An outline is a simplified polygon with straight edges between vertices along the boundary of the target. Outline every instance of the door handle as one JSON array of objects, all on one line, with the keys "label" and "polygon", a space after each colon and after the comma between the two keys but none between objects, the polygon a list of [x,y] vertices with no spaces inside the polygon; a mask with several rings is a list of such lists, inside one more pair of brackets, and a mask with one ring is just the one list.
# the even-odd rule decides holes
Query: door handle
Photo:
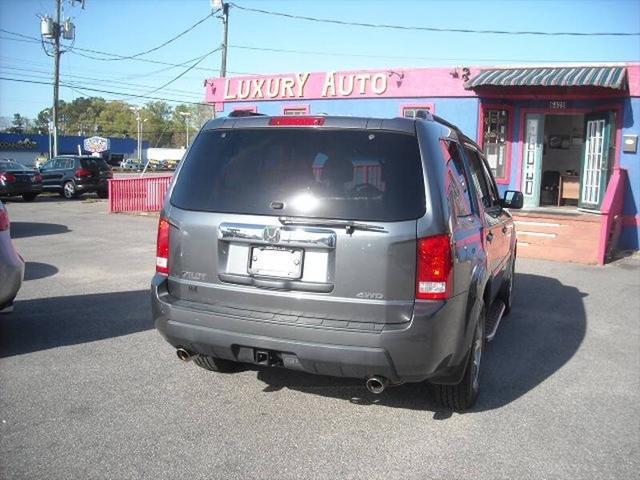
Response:
[{"label": "door handle", "polygon": [[494,236],[492,232],[489,232],[486,237],[486,239],[488,242],[492,242],[493,238],[493,236]]}]

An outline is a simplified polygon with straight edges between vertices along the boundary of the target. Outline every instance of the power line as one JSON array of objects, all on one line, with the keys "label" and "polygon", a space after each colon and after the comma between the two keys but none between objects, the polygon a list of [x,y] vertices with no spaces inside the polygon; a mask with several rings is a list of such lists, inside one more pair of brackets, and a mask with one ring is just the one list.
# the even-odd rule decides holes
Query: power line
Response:
[{"label": "power line", "polygon": [[[149,88],[153,88],[153,85],[136,84],[127,82],[123,82],[112,79],[103,79],[72,74],[65,74],[61,76],[65,77],[72,81],[75,79],[90,81],[98,84],[102,83],[117,84],[130,88],[140,90],[148,90]],[[12,70],[20,72],[29,72],[21,74],[24,75],[34,77],[39,79],[44,78],[49,78],[48,72],[41,70],[22,68],[4,65],[0,65],[0,71],[5,70]],[[201,96],[200,94],[178,89],[170,89],[170,91],[178,95]],[[29,73],[40,74],[38,75],[29,75]]]},{"label": "power line", "polygon": [[171,80],[156,88],[146,93],[151,94],[163,89],[179,79],[187,73],[193,69],[207,57],[212,54],[220,50],[221,48],[220,46],[204,55],[193,64]]},{"label": "power line", "polygon": [[201,24],[209,18],[216,14],[220,10],[215,10],[217,11],[207,14],[206,16],[195,23],[182,32],[176,35],[168,40],[157,46],[142,52],[132,55],[120,58],[102,59],[106,61],[125,60],[136,59],[136,58],[158,50],[169,44],[188,33]]},{"label": "power line", "polygon": [[378,24],[359,22],[355,22],[324,18],[310,17],[241,6],[229,1],[229,5],[244,11],[291,19],[334,24],[346,26],[352,26],[381,29],[387,29],[411,31],[424,31],[442,33],[463,33],[484,34],[507,35],[525,35],[548,36],[575,36],[582,37],[619,36],[623,37],[634,36],[640,36],[640,33],[632,32],[554,32],[530,31],[483,30],[452,28],[409,26],[386,24]]},{"label": "power line", "polygon": [[[84,48],[82,48],[75,46],[69,53],[89,59],[102,61],[104,58],[88,55],[79,52],[86,52],[115,57],[119,59],[126,59],[125,56],[108,52]],[[194,59],[189,60],[178,64],[162,61],[143,58],[134,58],[129,60],[174,67],[180,67]],[[34,43],[41,44],[41,39],[16,32],[9,31],[5,29],[0,28],[0,32],[1,32],[20,37],[28,40],[28,43]],[[193,69],[211,73],[211,69],[200,67],[198,67]],[[246,72],[239,72],[235,71],[230,73],[245,75],[254,75],[254,73]],[[6,38],[7,40],[22,41],[26,41],[12,38]]]},{"label": "power line", "polygon": [[[136,94],[129,94],[125,92],[119,92],[107,90],[97,89],[76,84],[61,83],[62,86],[70,88],[77,88],[81,90],[89,91],[121,96],[123,95],[132,97],[149,99],[154,100],[160,100],[175,103],[182,103],[196,105],[210,106],[210,104],[203,102],[196,102],[185,100],[180,100],[161,97]],[[53,85],[53,82],[19,79],[0,76],[0,80],[10,81],[20,83],[25,83],[45,85]],[[82,94],[86,96],[86,93]]]},{"label": "power line", "polygon": [[[312,51],[262,47],[257,47],[245,45],[230,45],[230,48],[255,51],[260,51],[289,54],[287,53],[306,55],[314,55],[344,57],[348,58],[355,57],[381,59],[379,58],[405,60],[426,60],[431,61],[435,60],[456,61],[499,62],[518,62],[523,63],[522,58],[515,59],[501,58],[479,58],[475,57],[471,58],[455,57],[431,57],[409,56],[386,55],[378,54],[368,54],[336,52]],[[527,60],[523,62],[550,63],[551,62],[564,63],[570,62],[570,60]],[[589,60],[592,62],[599,62],[599,60]],[[583,63],[588,61],[581,61],[578,63]]]}]

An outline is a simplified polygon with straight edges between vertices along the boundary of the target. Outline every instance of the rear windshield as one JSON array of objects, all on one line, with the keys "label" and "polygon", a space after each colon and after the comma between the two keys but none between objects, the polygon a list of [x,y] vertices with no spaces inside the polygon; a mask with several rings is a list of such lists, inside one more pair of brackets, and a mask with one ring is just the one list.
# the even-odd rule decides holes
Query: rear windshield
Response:
[{"label": "rear windshield", "polygon": [[265,215],[286,215],[333,219],[383,221],[396,221],[420,218],[425,212],[425,204],[420,153],[416,137],[405,133],[354,130],[282,129],[271,128],[248,130],[215,130],[202,132],[194,142],[181,170],[171,197],[171,204],[183,209],[230,213]]},{"label": "rear windshield", "polygon": [[27,171],[28,169],[21,164],[12,161],[0,160],[0,171]]},{"label": "rear windshield", "polygon": [[91,169],[95,169],[97,168],[103,170],[109,168],[105,160],[100,158],[81,158],[80,160],[83,168]]}]

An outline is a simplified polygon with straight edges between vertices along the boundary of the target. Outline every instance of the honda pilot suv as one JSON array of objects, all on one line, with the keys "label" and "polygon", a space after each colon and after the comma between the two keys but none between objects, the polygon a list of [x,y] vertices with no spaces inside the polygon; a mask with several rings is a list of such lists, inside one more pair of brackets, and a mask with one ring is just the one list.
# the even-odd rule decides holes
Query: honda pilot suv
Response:
[{"label": "honda pilot suv", "polygon": [[387,386],[426,381],[433,385],[436,399],[449,408],[460,410],[472,406],[478,393],[480,367],[485,341],[494,337],[501,317],[511,309],[516,247],[514,224],[506,208],[521,208],[522,193],[508,190],[502,200],[481,149],[450,123],[422,111],[418,118],[290,117],[253,116],[210,120],[200,131],[174,176],[159,220],[156,267],[151,289],[155,327],[176,350],[179,358],[213,371],[230,372],[243,363],[285,368],[318,374],[362,379],[369,391],[380,394]]}]

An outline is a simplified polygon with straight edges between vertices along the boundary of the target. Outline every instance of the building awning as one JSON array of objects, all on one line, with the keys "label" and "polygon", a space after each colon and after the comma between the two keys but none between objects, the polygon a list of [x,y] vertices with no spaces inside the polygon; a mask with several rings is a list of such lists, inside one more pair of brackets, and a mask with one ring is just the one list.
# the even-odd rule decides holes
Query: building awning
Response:
[{"label": "building awning", "polygon": [[464,84],[465,89],[472,90],[484,87],[600,87],[621,90],[626,89],[626,66],[579,66],[574,67],[551,67],[521,68],[485,69]]}]

